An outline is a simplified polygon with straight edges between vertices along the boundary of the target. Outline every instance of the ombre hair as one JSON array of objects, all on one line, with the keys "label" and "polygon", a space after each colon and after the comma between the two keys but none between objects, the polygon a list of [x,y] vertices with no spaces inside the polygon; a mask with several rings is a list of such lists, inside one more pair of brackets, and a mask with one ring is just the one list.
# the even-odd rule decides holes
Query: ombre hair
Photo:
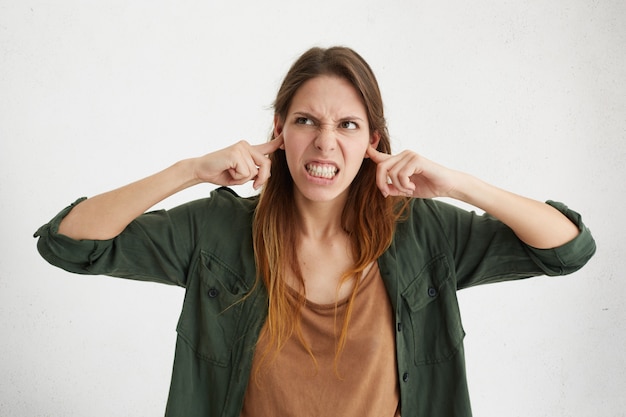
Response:
[{"label": "ombre hair", "polygon": [[[267,350],[262,354],[260,363],[264,361],[270,352],[277,354],[288,339],[295,334],[316,363],[313,353],[303,338],[300,325],[300,312],[306,301],[305,285],[298,259],[298,219],[293,191],[294,183],[287,164],[285,152],[280,149],[269,156],[271,163],[271,175],[261,191],[253,222],[253,239],[257,270],[257,283],[263,281],[269,296],[268,317],[263,336],[268,338]],[[354,263],[341,277],[341,283],[354,279],[354,286],[336,343],[335,370],[347,339],[348,326],[353,305],[364,271],[368,265],[377,260],[391,243],[396,224],[406,207],[408,199],[397,197],[384,198],[376,184],[376,164],[367,157],[349,188],[347,201],[342,213],[341,226],[349,236]],[[345,47],[335,47],[324,49],[315,47],[309,50],[299,57],[289,70],[280,87],[273,107],[277,118],[284,122],[295,94],[306,81],[324,75],[341,77],[351,83],[361,97],[366,110],[371,135],[377,134],[380,138],[376,149],[381,152],[392,153],[384,114],[382,98],[376,78],[367,62],[353,50]],[[293,274],[301,286],[295,301],[288,293],[287,274]]]}]

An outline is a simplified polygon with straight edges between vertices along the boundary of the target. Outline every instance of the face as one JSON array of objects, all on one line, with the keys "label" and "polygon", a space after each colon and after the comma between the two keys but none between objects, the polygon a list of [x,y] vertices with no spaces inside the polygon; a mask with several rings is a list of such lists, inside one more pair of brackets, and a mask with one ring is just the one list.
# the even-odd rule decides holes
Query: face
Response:
[{"label": "face", "polygon": [[376,147],[378,140],[378,134],[371,135],[365,106],[357,90],[345,79],[334,76],[319,76],[309,80],[300,87],[294,96],[285,120],[275,119],[275,134],[283,134],[284,148],[289,169],[294,181],[296,197],[315,202],[345,201],[348,189],[358,172],[365,157],[366,151],[370,144]]}]

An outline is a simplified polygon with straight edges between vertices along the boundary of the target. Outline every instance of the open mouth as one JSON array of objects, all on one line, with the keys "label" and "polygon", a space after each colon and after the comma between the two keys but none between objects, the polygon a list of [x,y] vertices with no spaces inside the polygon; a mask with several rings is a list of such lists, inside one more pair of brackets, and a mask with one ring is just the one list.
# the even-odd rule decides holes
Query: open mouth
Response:
[{"label": "open mouth", "polygon": [[314,177],[320,178],[331,179],[337,174],[338,170],[337,166],[323,164],[325,165],[315,164],[311,163],[306,165],[306,169],[309,174]]}]

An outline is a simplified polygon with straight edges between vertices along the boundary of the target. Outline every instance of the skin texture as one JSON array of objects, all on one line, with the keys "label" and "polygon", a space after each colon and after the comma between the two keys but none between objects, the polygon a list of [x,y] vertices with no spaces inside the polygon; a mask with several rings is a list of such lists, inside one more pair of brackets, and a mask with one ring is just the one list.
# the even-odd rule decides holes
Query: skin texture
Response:
[{"label": "skin texture", "polygon": [[[358,172],[370,144],[377,144],[376,138],[370,135],[366,109],[356,91],[346,80],[332,76],[323,76],[309,80],[295,94],[285,122],[277,121],[275,130],[277,134],[283,133],[287,162],[296,187],[296,198],[303,203],[326,202],[338,199],[337,203],[343,207],[348,188]],[[336,174],[330,178],[312,175],[306,170],[309,165],[338,169]]]}]

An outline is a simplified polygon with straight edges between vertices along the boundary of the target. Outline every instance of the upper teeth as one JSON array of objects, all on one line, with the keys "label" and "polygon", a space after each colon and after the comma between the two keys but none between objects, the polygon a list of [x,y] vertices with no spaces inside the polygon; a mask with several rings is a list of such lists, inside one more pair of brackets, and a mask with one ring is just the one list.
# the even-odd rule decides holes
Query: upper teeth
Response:
[{"label": "upper teeth", "polygon": [[332,178],[337,172],[337,168],[333,166],[326,165],[322,166],[311,164],[307,166],[307,170],[310,175],[318,177],[328,178]]}]

